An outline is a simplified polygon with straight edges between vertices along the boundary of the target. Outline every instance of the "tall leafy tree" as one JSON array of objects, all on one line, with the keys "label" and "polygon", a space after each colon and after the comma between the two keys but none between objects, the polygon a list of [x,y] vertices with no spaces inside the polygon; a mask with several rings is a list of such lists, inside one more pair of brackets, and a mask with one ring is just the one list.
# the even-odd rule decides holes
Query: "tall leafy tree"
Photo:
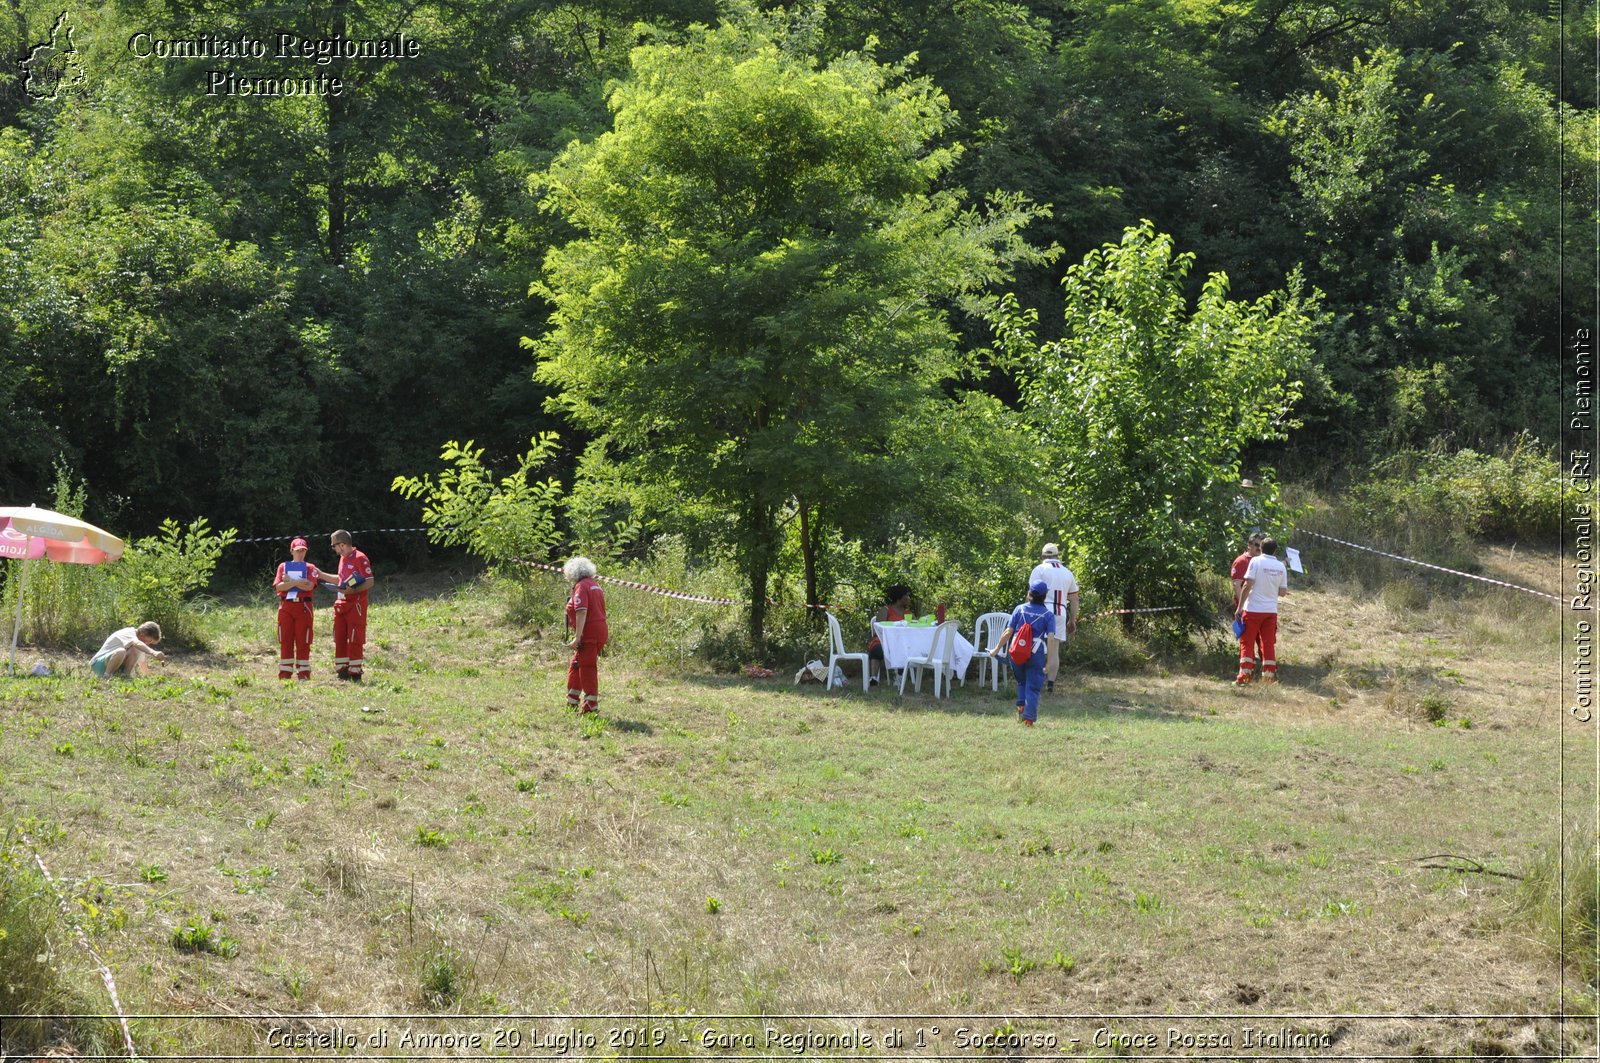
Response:
[{"label": "tall leafy tree", "polygon": [[767,593],[784,512],[796,511],[812,544],[822,519],[838,522],[919,488],[917,469],[884,459],[908,411],[948,401],[940,388],[967,364],[952,334],[950,307],[982,310],[987,287],[1007,279],[1011,262],[1040,258],[1018,235],[1036,211],[1018,197],[996,196],[981,209],[967,209],[959,191],[934,187],[960,156],[958,146],[936,142],[952,121],[949,105],[929,82],[856,52],[824,65],[779,43],[790,39],[784,19],[753,17],[690,34],[682,43],[652,43],[633,51],[631,75],[610,94],[613,131],[564,151],[541,180],[545,206],[571,223],[579,235],[547,256],[537,291],[553,304],[550,331],[538,342],[538,378],[559,390],[552,402],[581,427],[613,437],[648,474],[730,515],[723,531],[748,582],[751,638],[762,641]]},{"label": "tall leafy tree", "polygon": [[[1026,394],[1029,411],[1049,442],[1055,490],[1085,566],[1086,583],[1129,608],[1180,605],[1189,622],[1204,623],[1207,612],[1196,573],[1223,556],[1240,528],[1236,503],[1242,450],[1255,443],[1285,436],[1309,361],[1317,298],[1303,294],[1298,276],[1291,276],[1287,289],[1248,303],[1229,299],[1227,275],[1212,273],[1191,312],[1183,290],[1194,255],[1174,253],[1173,241],[1146,222],[1127,230],[1120,242],[1095,249],[1067,271],[1064,336],[1028,354],[1027,316],[1014,317],[1005,338],[1030,361]],[[1262,512],[1275,513],[1275,498],[1267,499]]]}]

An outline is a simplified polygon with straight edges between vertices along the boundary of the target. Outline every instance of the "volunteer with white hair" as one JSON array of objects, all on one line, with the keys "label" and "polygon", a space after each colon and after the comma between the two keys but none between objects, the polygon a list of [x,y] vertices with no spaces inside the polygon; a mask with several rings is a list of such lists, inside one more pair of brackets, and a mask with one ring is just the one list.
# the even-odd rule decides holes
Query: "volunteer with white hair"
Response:
[{"label": "volunteer with white hair", "polygon": [[583,714],[598,712],[598,657],[609,637],[603,590],[596,580],[597,571],[593,562],[586,557],[576,556],[567,561],[562,569],[564,576],[574,583],[566,608],[566,620],[573,637],[566,643],[574,649],[567,676],[567,705]]},{"label": "volunteer with white hair", "polygon": [[1046,604],[1052,607],[1055,617],[1054,627],[1048,639],[1048,653],[1045,671],[1045,692],[1053,692],[1059,669],[1062,643],[1076,631],[1079,608],[1080,589],[1073,573],[1060,559],[1060,546],[1055,543],[1045,543],[1041,550],[1042,560],[1032,571],[1028,581],[1030,585],[1043,582],[1047,588]]}]

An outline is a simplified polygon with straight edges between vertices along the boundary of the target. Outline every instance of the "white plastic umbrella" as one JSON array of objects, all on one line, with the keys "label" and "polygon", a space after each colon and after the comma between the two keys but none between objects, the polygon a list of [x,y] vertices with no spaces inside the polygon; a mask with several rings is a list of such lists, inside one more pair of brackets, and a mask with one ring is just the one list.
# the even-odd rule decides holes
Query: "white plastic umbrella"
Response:
[{"label": "white plastic umbrella", "polygon": [[0,557],[18,559],[24,562],[16,609],[8,670],[14,671],[23,600],[31,560],[44,558],[60,563],[99,564],[120,559],[124,549],[123,540],[76,518],[33,506],[25,507],[0,507]]}]

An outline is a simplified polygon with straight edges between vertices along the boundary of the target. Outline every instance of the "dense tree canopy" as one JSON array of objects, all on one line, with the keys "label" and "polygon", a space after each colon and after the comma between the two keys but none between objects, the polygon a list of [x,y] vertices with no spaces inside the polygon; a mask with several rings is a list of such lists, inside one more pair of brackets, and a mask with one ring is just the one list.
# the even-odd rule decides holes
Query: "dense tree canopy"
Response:
[{"label": "dense tree canopy", "polygon": [[950,402],[940,389],[963,365],[943,308],[950,300],[981,307],[983,289],[1006,278],[1010,260],[1039,258],[1017,236],[1034,211],[1004,195],[970,211],[957,192],[933,187],[958,156],[955,148],[932,146],[952,117],[933,85],[863,54],[846,54],[824,67],[780,47],[781,19],[706,30],[683,45],[646,45],[633,52],[631,76],[612,89],[613,130],[563,153],[541,179],[548,205],[583,234],[549,253],[539,291],[553,303],[552,328],[540,344],[540,379],[558,389],[552,405],[636,455],[642,472],[733,515],[728,535],[749,581],[753,635],[759,641],[781,510],[798,509],[808,561],[825,521],[849,526],[859,514],[928,486],[911,461],[886,461],[902,427],[929,405]]},{"label": "dense tree canopy", "polygon": [[[953,484],[993,482],[991,442],[1026,419],[1016,362],[982,357],[988,330],[975,302],[1013,291],[1049,343],[1070,326],[1060,264],[1017,255],[1016,224],[1038,204],[1026,237],[1074,262],[1144,219],[1196,257],[1182,289],[1192,303],[1215,272],[1247,303],[1279,287],[1295,268],[1324,298],[1292,436],[1247,447],[1244,460],[1327,477],[1400,447],[1439,442],[1488,450],[1528,429],[1548,443],[1560,428],[1554,390],[1531,356],[1594,315],[1594,4],[1500,0],[958,0],[821,0],[794,5],[771,43],[730,43],[761,17],[751,0],[313,2],[122,0],[70,5],[16,0],[0,18],[0,53],[22,60],[53,38],[47,65],[0,64],[0,427],[10,444],[0,486],[12,499],[46,499],[60,458],[89,481],[89,517],[141,535],[172,515],[267,535],[316,522],[374,524],[416,515],[387,485],[430,468],[443,440],[474,438],[488,467],[508,467],[541,432],[562,428],[558,476],[601,434],[627,445],[609,452],[712,541],[738,539],[752,573],[765,563],[751,528],[767,527],[820,594],[829,551],[870,550],[925,532],[968,543],[993,525],[973,495],[923,493],[930,468]],[[373,57],[151,57],[131,40],[274,39],[280,30],[311,40],[411,40],[414,53]],[[282,96],[210,90],[218,72],[238,79],[339,77],[343,92]],[[548,335],[553,346],[539,380],[519,337]],[[718,531],[717,512],[745,506],[741,536]],[[649,416],[614,416],[644,390]]]}]

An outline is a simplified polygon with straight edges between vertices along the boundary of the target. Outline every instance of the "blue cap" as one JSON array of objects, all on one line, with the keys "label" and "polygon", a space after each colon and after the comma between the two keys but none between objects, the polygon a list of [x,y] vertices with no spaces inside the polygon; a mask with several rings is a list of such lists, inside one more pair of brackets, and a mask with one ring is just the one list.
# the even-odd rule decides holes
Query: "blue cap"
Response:
[{"label": "blue cap", "polygon": [[1043,581],[1036,581],[1029,588],[1030,594],[1043,595],[1047,595],[1049,591],[1048,585]]}]

